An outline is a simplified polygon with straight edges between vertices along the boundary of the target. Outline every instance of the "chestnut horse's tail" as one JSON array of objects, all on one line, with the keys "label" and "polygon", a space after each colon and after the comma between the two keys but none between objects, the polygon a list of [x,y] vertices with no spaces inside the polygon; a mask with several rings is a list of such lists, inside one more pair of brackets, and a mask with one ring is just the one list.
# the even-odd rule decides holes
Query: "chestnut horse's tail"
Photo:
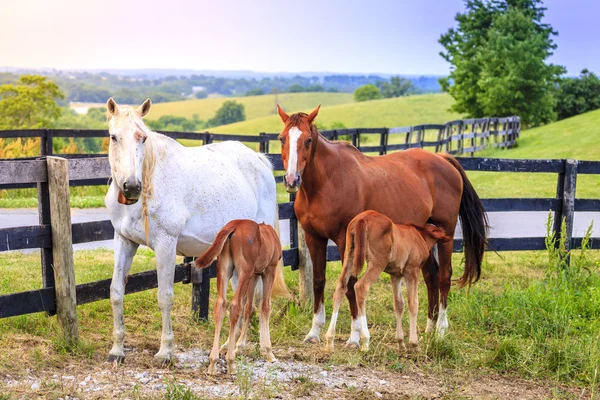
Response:
[{"label": "chestnut horse's tail", "polygon": [[193,265],[197,268],[205,268],[209,266],[212,262],[221,252],[226,242],[237,227],[237,224],[231,222],[227,224],[220,230],[212,244],[207,251],[206,251],[199,257],[195,261]]},{"label": "chestnut horse's tail", "polygon": [[481,265],[485,248],[487,241],[487,235],[489,226],[486,212],[480,199],[469,180],[464,170],[458,161],[453,157],[446,154],[441,154],[445,159],[457,169],[461,176],[463,181],[463,190],[460,203],[459,216],[463,234],[465,261],[465,270],[463,275],[458,282],[460,286],[470,285],[479,279],[481,271]]},{"label": "chestnut horse's tail", "polygon": [[359,219],[355,224],[353,233],[354,235],[353,243],[352,244],[354,248],[354,253],[353,266],[351,274],[352,277],[357,278],[361,271],[364,265],[366,253],[367,239],[367,225],[365,219]]}]

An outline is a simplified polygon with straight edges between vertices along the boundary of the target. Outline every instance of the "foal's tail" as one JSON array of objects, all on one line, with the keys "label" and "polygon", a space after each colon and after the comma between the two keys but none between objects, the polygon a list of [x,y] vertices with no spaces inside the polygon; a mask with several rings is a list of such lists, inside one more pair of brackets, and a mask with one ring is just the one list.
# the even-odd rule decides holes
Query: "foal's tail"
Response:
[{"label": "foal's tail", "polygon": [[458,282],[461,287],[475,282],[479,279],[481,271],[481,265],[485,248],[488,239],[486,239],[489,226],[486,212],[480,199],[466,175],[465,171],[457,160],[453,157],[446,154],[441,154],[445,159],[457,169],[461,176],[463,181],[463,190],[460,203],[459,216],[462,228],[464,245],[465,263],[465,270],[463,275]]},{"label": "foal's tail", "polygon": [[367,236],[367,225],[365,219],[359,219],[355,224],[353,233],[354,235],[352,246],[353,246],[354,253],[353,266],[351,274],[352,277],[357,278],[363,268],[366,256]]},{"label": "foal's tail", "polygon": [[226,242],[230,237],[237,227],[237,224],[230,222],[221,229],[215,238],[215,239],[209,249],[196,259],[193,265],[197,268],[205,268],[209,266],[212,262],[221,252]]}]

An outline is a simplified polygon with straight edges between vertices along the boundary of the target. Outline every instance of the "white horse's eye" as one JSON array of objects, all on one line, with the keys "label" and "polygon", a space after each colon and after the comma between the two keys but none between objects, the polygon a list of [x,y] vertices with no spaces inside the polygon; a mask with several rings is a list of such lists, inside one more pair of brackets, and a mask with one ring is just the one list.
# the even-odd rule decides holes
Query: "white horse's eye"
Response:
[{"label": "white horse's eye", "polygon": [[116,136],[114,135],[110,135],[111,140],[114,142],[118,141],[117,140]]}]

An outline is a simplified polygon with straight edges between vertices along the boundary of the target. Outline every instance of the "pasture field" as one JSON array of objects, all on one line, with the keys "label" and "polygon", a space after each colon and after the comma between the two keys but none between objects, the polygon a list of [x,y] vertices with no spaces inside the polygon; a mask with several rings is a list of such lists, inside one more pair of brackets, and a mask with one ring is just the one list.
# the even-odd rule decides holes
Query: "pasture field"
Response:
[{"label": "pasture field", "polygon": [[[80,398],[191,399],[231,394],[240,398],[291,398],[317,396],[324,398],[374,398],[377,391],[384,398],[505,398],[508,394],[516,398],[596,398],[600,389],[598,373],[600,366],[600,253],[573,253],[574,265],[566,279],[547,252],[513,252],[500,254],[486,253],[482,279],[469,289],[452,288],[449,304],[450,331],[442,340],[423,334],[426,321],[426,293],[424,285],[420,285],[419,331],[421,335],[420,351],[413,353],[400,353],[395,342],[395,321],[389,277],[384,274],[370,289],[367,310],[372,346],[368,353],[345,349],[343,345],[350,331],[349,311],[346,305],[341,308],[334,353],[325,353],[321,346],[306,345],[301,342],[311,325],[312,309],[295,301],[275,298],[271,321],[271,336],[278,363],[265,366],[258,350],[258,325],[255,317],[250,335],[251,344],[240,358],[241,372],[234,379],[223,374],[213,378],[206,375],[207,355],[214,333],[212,319],[215,295],[215,280],[211,282],[211,317],[208,322],[196,324],[190,317],[191,287],[175,284],[174,329],[179,362],[169,369],[155,369],[151,363],[153,354],[158,350],[161,324],[155,289],[125,296],[126,363],[117,369],[104,362],[111,345],[112,319],[110,302],[106,300],[78,307],[82,345],[70,349],[60,340],[56,319],[37,314],[0,320],[0,395],[3,399],[37,397],[54,398],[68,395]],[[0,294],[40,288],[39,254],[2,253],[0,257],[4,272],[0,278]],[[80,283],[109,278],[112,273],[112,250],[75,252],[76,280]],[[331,312],[333,290],[340,271],[340,262],[328,264],[325,300],[328,319]],[[135,258],[132,273],[154,268],[154,253],[144,248]],[[297,296],[297,273],[285,268],[286,283]],[[456,278],[462,273],[461,254],[454,256]],[[404,326],[407,333],[408,317],[405,313]]]},{"label": "pasture field", "polygon": [[[159,103],[153,104],[151,112],[147,118],[154,120],[159,118],[164,115],[172,115],[190,118],[196,113],[201,120],[205,121],[213,117],[225,101],[233,100],[244,105],[245,109],[246,119],[251,120],[272,115],[276,115],[276,104],[275,95],[270,94],[259,96],[235,97],[225,97],[189,100],[173,102]],[[317,92],[315,93],[282,93],[277,95],[277,100],[283,107],[296,110],[302,110],[306,111],[321,103],[324,107],[354,102],[352,93],[325,93]]]}]

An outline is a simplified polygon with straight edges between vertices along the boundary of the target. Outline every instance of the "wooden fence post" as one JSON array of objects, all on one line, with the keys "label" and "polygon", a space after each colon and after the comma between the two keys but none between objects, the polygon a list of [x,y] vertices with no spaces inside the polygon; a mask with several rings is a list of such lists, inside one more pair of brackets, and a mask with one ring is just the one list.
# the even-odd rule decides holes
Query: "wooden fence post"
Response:
[{"label": "wooden fence post", "polygon": [[557,196],[561,201],[559,209],[554,211],[554,219],[553,230],[555,237],[557,247],[561,236],[561,226],[564,217],[566,226],[566,234],[565,245],[567,250],[571,249],[572,243],[573,224],[575,207],[574,206],[575,200],[577,173],[577,160],[567,159],[565,162],[565,167],[564,172],[560,173],[558,177],[557,188]]},{"label": "wooden fence post", "polygon": [[48,156],[47,161],[48,186],[50,201],[50,208],[52,239],[52,247],[57,314],[58,322],[65,340],[70,344],[78,342],[78,327],[76,293],[76,286],[74,268],[70,206],[69,180],[68,173],[68,159]]},{"label": "wooden fence post", "polygon": [[305,238],[305,233],[300,224],[298,223],[297,227],[299,264],[299,289],[300,301],[304,304],[311,306],[314,302],[313,281],[313,267],[312,262]]},{"label": "wooden fence post", "polygon": [[[208,319],[210,280],[210,268],[200,269],[190,266],[190,281],[192,284],[192,300],[191,304],[192,318],[198,322],[204,320]],[[194,257],[184,257],[184,263],[191,263],[194,261]]]}]

